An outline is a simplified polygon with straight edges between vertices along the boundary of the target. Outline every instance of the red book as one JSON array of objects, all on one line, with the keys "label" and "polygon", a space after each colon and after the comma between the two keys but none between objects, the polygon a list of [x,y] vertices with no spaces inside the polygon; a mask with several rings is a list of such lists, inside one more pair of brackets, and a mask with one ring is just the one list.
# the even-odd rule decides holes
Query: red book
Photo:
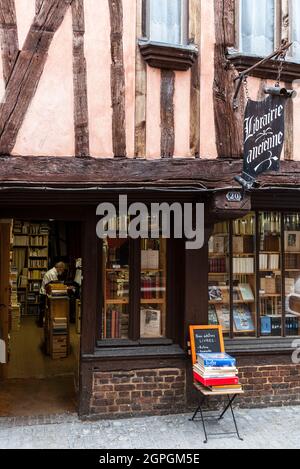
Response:
[{"label": "red book", "polygon": [[200,382],[203,386],[207,387],[214,386],[218,386],[235,385],[239,384],[239,379],[238,377],[228,378],[221,378],[205,379],[198,374],[194,370],[193,374],[196,381]]}]

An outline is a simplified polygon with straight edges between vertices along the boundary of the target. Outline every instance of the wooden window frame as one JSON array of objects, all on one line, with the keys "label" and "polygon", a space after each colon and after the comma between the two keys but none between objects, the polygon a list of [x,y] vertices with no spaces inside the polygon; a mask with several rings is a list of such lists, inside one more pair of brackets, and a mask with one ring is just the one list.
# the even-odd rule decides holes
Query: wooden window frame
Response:
[{"label": "wooden window frame", "polygon": [[[155,338],[140,338],[140,325],[141,293],[140,283],[141,277],[141,239],[133,239],[129,238],[129,322],[128,339],[102,339],[102,325],[104,302],[104,291],[101,297],[103,298],[99,302],[99,311],[97,323],[98,328],[96,340],[96,346],[99,348],[111,347],[115,348],[132,346],[153,345],[169,345],[173,344],[172,329],[172,324],[170,318],[170,309],[169,307],[172,302],[171,297],[172,293],[171,284],[171,274],[170,249],[169,245],[171,240],[167,240],[166,257],[167,255],[166,264],[166,336]],[[102,285],[101,278],[98,278],[99,285]],[[100,271],[102,264],[102,260],[100,260]],[[101,276],[106,274],[102,271]],[[99,253],[103,250],[99,248]],[[99,241],[102,245],[103,241]]]},{"label": "wooden window frame", "polygon": [[186,71],[192,67],[198,56],[198,50],[194,43],[190,42],[189,37],[189,20],[190,0],[182,0],[183,8],[183,13],[181,19],[181,33],[182,39],[181,44],[165,43],[151,40],[150,33],[150,23],[151,19],[150,6],[150,0],[142,0],[142,38],[138,38],[138,43],[141,54],[148,65],[155,68],[182,71]]},{"label": "wooden window frame", "polygon": [[[259,308],[260,291],[259,272],[260,239],[259,220],[259,216],[262,210],[256,210],[252,212],[255,218],[255,234],[254,238],[255,252],[255,275],[256,279],[255,298],[256,303],[255,332],[255,337],[247,336],[242,338],[234,333],[233,322],[233,251],[232,247],[233,237],[233,220],[228,221],[229,265],[229,269],[228,274],[229,278],[230,298],[229,304],[230,312],[230,331],[228,336],[226,339],[228,343],[232,345],[236,343],[241,343],[241,351],[244,343],[251,344],[253,341],[258,340],[267,343],[279,341],[282,345],[282,348],[285,340],[288,350],[291,343],[300,336],[288,336],[286,333],[286,313],[285,280],[285,225],[284,221],[285,217],[290,212],[270,209],[269,212],[279,212],[281,221],[280,230],[280,261],[281,283],[281,303],[282,307],[281,330],[281,336],[265,336],[261,335],[261,330]],[[295,210],[291,210],[291,214],[295,212]]]},{"label": "wooden window frame", "polygon": [[[258,62],[262,57],[255,55],[248,55],[240,51],[240,0],[235,0],[235,42],[234,46],[227,49],[227,58],[236,68],[240,72],[244,71]],[[275,4],[275,22],[274,45],[275,50],[280,44],[282,39],[291,40],[291,21],[287,29],[284,24],[284,14],[291,14],[291,5],[290,0],[274,0]],[[288,83],[292,83],[294,80],[299,78],[300,72],[300,62],[294,61],[292,54],[288,52],[282,74],[282,81]],[[250,75],[259,78],[276,80],[278,73],[278,60],[269,60],[265,65],[254,70]]]},{"label": "wooden window frame", "polygon": [[[181,40],[179,44],[171,43],[167,44],[172,45],[184,46],[188,44],[189,38],[189,0],[181,0],[182,13],[181,16]],[[146,37],[151,40],[150,34],[151,28],[151,0],[145,0],[145,22],[146,30],[145,28]]]}]

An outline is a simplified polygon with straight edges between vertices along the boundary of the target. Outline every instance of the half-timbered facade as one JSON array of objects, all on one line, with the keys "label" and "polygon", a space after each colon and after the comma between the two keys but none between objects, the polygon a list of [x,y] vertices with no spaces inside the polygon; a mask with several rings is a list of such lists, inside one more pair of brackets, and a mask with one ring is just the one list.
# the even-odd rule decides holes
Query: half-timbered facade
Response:
[{"label": "half-timbered facade", "polygon": [[[251,234],[256,244],[249,256],[255,258],[253,327],[251,333],[239,334],[234,319],[234,289],[238,282],[249,284],[248,277],[240,278],[231,261],[220,284],[230,287],[229,322],[226,341],[227,350],[238,357],[246,393],[243,405],[299,403],[299,365],[291,361],[293,339],[286,331],[286,295],[285,232],[298,231],[298,227],[287,228],[289,216],[298,216],[300,201],[300,96],[288,102],[286,112],[286,136],[280,173],[267,173],[259,178],[260,187],[246,194],[242,202],[225,199],[230,190],[242,191],[233,178],[242,172],[243,140],[243,117],[247,97],[254,100],[265,99],[264,88],[278,79],[278,61],[271,60],[249,77],[246,89],[239,94],[238,109],[233,108],[236,76],[277,48],[283,39],[294,40],[294,45],[286,58],[280,77],[281,85],[298,90],[300,25],[294,19],[299,9],[293,0],[263,1],[267,18],[272,17],[272,31],[257,32],[253,25],[259,21],[243,12],[250,2],[231,0],[68,0],[0,0],[0,156],[0,197],[1,219],[16,217],[45,219],[77,220],[82,223],[83,281],[79,400],[78,410],[81,417],[173,412],[185,409],[193,399],[190,360],[187,352],[188,326],[192,324],[208,324],[210,305],[207,292],[216,279],[211,278],[209,240],[215,235],[217,223],[225,223],[230,247],[231,259],[235,256],[232,239],[240,234],[234,231],[234,221],[252,214],[256,227]],[[168,239],[166,250],[166,282],[165,326],[160,338],[141,337],[141,246],[133,239],[130,248],[129,332],[126,340],[108,337],[103,333],[104,295],[103,289],[102,246],[96,235],[96,207],[100,202],[115,201],[120,193],[128,195],[130,201],[157,202],[205,202],[205,246],[198,251],[186,251],[182,240]],[[280,289],[275,292],[280,301],[281,333],[265,337],[261,322],[263,293],[260,281],[259,263],[264,250],[258,238],[262,235],[259,226],[261,213],[275,213],[281,218],[279,255]],[[254,37],[263,35],[265,40],[257,44]],[[293,335],[300,335],[300,325]]]}]

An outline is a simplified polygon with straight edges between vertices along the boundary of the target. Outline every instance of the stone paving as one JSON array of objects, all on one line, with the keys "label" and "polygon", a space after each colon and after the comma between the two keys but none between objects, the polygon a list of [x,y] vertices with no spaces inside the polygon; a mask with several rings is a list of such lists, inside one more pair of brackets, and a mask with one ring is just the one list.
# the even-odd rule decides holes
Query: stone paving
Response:
[{"label": "stone paving", "polygon": [[[254,410],[235,410],[241,434],[244,438],[243,443],[235,437],[219,437],[210,439],[207,445],[203,444],[203,434],[201,422],[190,422],[188,414],[157,417],[136,418],[123,420],[104,420],[96,422],[82,422],[74,415],[70,414],[47,417],[19,418],[0,418],[0,449],[7,449],[46,449],[122,449],[169,449],[242,448],[295,448],[300,449],[300,407],[289,407]],[[221,424],[209,423],[210,432],[228,431],[232,430],[232,421],[229,414]]]}]

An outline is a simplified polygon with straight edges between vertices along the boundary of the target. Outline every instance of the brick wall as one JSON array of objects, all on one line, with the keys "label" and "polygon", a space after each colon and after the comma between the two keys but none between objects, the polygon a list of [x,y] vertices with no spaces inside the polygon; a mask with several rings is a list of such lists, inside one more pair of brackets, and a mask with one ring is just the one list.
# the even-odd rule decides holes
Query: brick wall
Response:
[{"label": "brick wall", "polygon": [[137,370],[126,372],[95,372],[93,375],[93,383],[92,396],[90,406],[91,413],[103,418],[107,417],[111,418],[115,417],[137,415],[144,415],[167,414],[181,412],[185,409],[185,386],[186,382],[185,373],[185,369],[167,368],[161,369],[150,369]]},{"label": "brick wall", "polygon": [[289,364],[275,365],[267,366],[251,366],[239,367],[239,375],[245,391],[245,396],[239,400],[240,407],[262,407],[271,406],[294,405],[300,404],[300,365]]}]

